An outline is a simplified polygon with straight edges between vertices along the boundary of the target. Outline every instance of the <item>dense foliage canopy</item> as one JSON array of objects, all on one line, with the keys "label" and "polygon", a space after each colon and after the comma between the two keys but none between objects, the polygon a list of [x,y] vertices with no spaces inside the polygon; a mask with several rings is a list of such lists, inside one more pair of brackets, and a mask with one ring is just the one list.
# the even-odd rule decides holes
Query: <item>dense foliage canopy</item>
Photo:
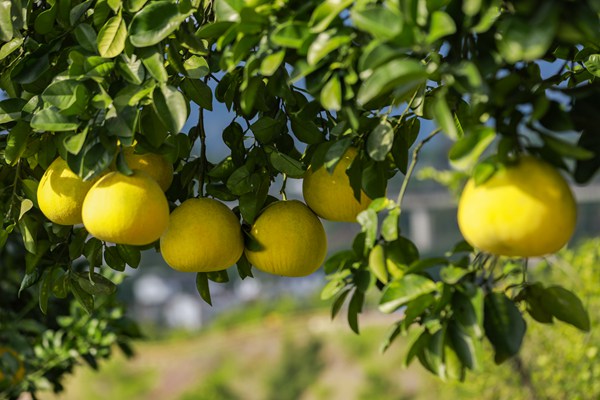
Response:
[{"label": "dense foliage canopy", "polygon": [[[356,194],[362,189],[375,202],[357,218],[362,228],[351,247],[330,257],[324,267],[329,279],[322,298],[333,299],[333,316],[348,302],[347,313],[351,329],[359,331],[358,317],[368,291],[381,291],[379,309],[387,314],[403,307],[405,312],[392,331],[387,346],[402,332],[417,332],[406,362],[414,358],[443,379],[464,379],[465,370],[479,368],[484,338],[492,343],[497,363],[518,353],[526,327],[521,313],[528,312],[541,323],[562,320],[584,330],[589,329],[589,318],[580,301],[570,290],[527,281],[527,264],[477,253],[464,242],[436,258],[421,258],[417,247],[398,230],[403,198],[420,151],[439,131],[455,142],[448,155],[457,177],[472,177],[484,183],[499,167],[525,153],[540,157],[585,185],[600,168],[600,136],[596,117],[600,99],[600,0],[385,0],[277,0],[158,0],[0,0],[0,87],[6,94],[0,105],[0,209],[4,217],[0,232],[0,341],[22,353],[31,376],[9,392],[34,391],[47,379],[60,389],[60,375],[71,368],[79,354],[92,365],[115,343],[125,344],[138,333],[128,325],[111,298],[124,266],[138,267],[142,247],[109,244],[89,236],[83,226],[62,226],[48,222],[37,206],[36,187],[44,171],[58,155],[84,180],[96,178],[115,163],[119,172],[131,173],[120,148],[136,143],[136,149],[162,154],[175,165],[175,177],[167,196],[172,205],[200,194],[235,203],[244,224],[252,224],[264,206],[275,199],[268,192],[276,177],[289,178],[302,178],[308,166],[333,168],[351,145],[360,150],[347,172]],[[217,101],[231,111],[232,121],[222,132],[206,132],[205,110],[212,110]],[[206,135],[220,135],[231,153],[215,165],[206,160]],[[209,303],[208,280],[227,281],[227,272],[197,274],[198,291]],[[385,192],[389,178],[402,173],[405,181],[398,196]],[[236,266],[242,279],[252,275],[251,266],[243,256]],[[193,107],[198,109],[198,120],[188,132],[182,131]],[[418,135],[425,120],[434,120],[435,130]],[[90,315],[84,316],[79,307],[65,305],[75,299]],[[74,333],[83,319],[87,322],[79,337]],[[43,314],[34,310],[34,300]]]}]

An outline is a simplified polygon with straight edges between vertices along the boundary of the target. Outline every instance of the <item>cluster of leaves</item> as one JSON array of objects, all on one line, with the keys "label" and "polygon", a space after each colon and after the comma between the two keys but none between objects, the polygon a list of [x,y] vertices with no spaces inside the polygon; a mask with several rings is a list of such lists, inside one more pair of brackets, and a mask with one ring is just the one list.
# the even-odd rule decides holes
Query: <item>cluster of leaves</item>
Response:
[{"label": "cluster of leaves", "polygon": [[[112,355],[116,344],[128,356],[132,354],[130,346],[131,341],[141,336],[134,322],[125,316],[123,306],[116,301],[115,296],[104,296],[93,311],[88,313],[79,303],[67,298],[55,299],[47,304],[43,311],[37,307],[43,289],[21,288],[22,268],[28,255],[19,236],[14,232],[9,237],[5,246],[0,252],[0,290],[3,294],[0,300],[0,342],[2,346],[13,350],[24,365],[26,376],[24,380],[12,383],[8,378],[0,381],[0,398],[19,398],[19,393],[27,391],[34,393],[39,389],[49,389],[57,392],[62,390],[61,377],[84,362],[94,368],[98,368],[98,361]],[[7,376],[12,376],[18,366],[2,364],[8,359],[0,358],[0,370]],[[80,271],[83,267],[81,262],[76,268]]]},{"label": "cluster of leaves", "polygon": [[[173,205],[199,193],[239,203],[238,212],[249,225],[270,200],[269,189],[277,176],[283,176],[283,195],[287,178],[301,178],[308,166],[333,169],[349,145],[361,149],[347,173],[357,195],[361,188],[376,202],[358,218],[362,228],[351,249],[336,255],[325,264],[330,280],[323,297],[334,297],[334,315],[350,295],[348,314],[351,327],[358,332],[358,316],[369,288],[382,289],[380,308],[387,313],[404,306],[404,316],[389,339],[413,326],[422,331],[408,358],[417,357],[426,367],[444,378],[463,378],[465,368],[476,369],[483,335],[493,343],[498,362],[517,353],[525,328],[517,304],[524,304],[543,320],[549,313],[532,304],[542,297],[581,311],[569,292],[517,283],[522,291],[506,290],[507,273],[494,272],[495,259],[471,256],[472,249],[462,243],[447,256],[421,260],[418,250],[398,229],[403,197],[422,146],[440,131],[455,142],[448,156],[455,169],[484,182],[503,163],[526,150],[571,173],[578,182],[587,182],[600,167],[600,144],[592,115],[600,98],[600,3],[596,1],[405,0],[267,1],[255,0],[59,0],[30,2],[2,0],[0,4],[0,87],[8,97],[0,102],[0,211],[4,216],[0,244],[13,232],[19,231],[27,252],[22,289],[38,284],[40,308],[46,312],[50,292],[59,298],[71,293],[91,313],[95,300],[116,290],[103,265],[119,271],[138,264],[140,248],[108,245],[90,237],[82,227],[63,227],[47,222],[36,206],[35,188],[43,171],[59,155],[84,179],[93,179],[115,163],[117,170],[129,172],[119,148],[135,143],[140,149],[162,154],[177,166],[174,182],[166,195]],[[215,100],[225,105],[234,118],[221,135],[231,154],[214,165],[206,161],[206,141],[205,110],[211,111]],[[197,275],[198,290],[209,303],[208,280],[227,281],[227,272]],[[406,175],[397,201],[385,197],[388,179],[399,172]],[[433,120],[438,127],[410,151],[425,120]],[[199,108],[197,127],[182,133],[192,105]],[[243,257],[237,267],[242,279],[251,275],[251,267]],[[578,144],[566,139],[563,133],[577,134]],[[191,154],[197,140],[201,149],[199,158]],[[572,323],[586,330],[582,317]],[[83,256],[83,271],[73,264]],[[480,161],[485,150],[493,154]],[[568,318],[550,311],[550,317]],[[541,70],[556,69],[551,76]]]}]

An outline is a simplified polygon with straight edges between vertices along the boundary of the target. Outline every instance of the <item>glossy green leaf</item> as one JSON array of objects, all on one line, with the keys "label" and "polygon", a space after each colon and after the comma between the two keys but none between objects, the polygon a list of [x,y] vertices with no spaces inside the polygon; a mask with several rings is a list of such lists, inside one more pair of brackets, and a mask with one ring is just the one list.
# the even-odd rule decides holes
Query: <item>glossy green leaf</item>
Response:
[{"label": "glossy green leaf", "polygon": [[42,94],[42,99],[46,102],[56,107],[61,110],[65,110],[75,103],[76,99],[76,87],[83,84],[74,80],[60,80],[50,84]]},{"label": "glossy green leaf", "polygon": [[127,264],[133,268],[137,268],[139,266],[141,259],[141,253],[139,249],[133,246],[116,244],[116,247],[119,255]]},{"label": "glossy green leaf", "polygon": [[369,254],[369,267],[371,271],[375,276],[378,280],[385,284],[389,283],[388,282],[388,273],[386,267],[386,261],[384,247],[378,244],[373,247],[373,248]]},{"label": "glossy green leaf", "polygon": [[270,39],[274,44],[283,47],[299,49],[304,42],[309,35],[309,31],[306,23],[295,21],[288,21],[278,26],[273,32],[270,37]]},{"label": "glossy green leaf", "polygon": [[212,305],[212,303],[210,291],[207,274],[199,271],[196,275],[196,287],[198,292],[204,301],[210,305]]},{"label": "glossy green leaf", "polygon": [[96,53],[98,48],[97,34],[93,27],[86,23],[80,23],[75,27],[74,33],[78,43],[86,50],[91,52]]},{"label": "glossy green leaf", "polygon": [[510,63],[515,63],[519,61],[532,61],[543,56],[549,48],[554,38],[555,33],[558,28],[558,9],[553,6],[552,3],[546,3],[537,11],[535,19],[528,19],[515,16],[511,16],[504,19],[498,24],[497,46],[501,54],[506,61]]},{"label": "glossy green leaf", "polygon": [[323,87],[320,93],[320,101],[324,108],[335,111],[339,111],[342,106],[342,89],[340,80],[337,75],[333,75],[327,82]]},{"label": "glossy green leaf", "polygon": [[77,281],[75,277],[70,280],[70,285],[71,291],[78,302],[85,310],[89,314],[93,313],[94,307],[94,299],[92,295],[83,290]]},{"label": "glossy green leaf", "polygon": [[213,108],[213,94],[211,88],[205,83],[202,80],[185,78],[181,83],[181,88],[186,97],[197,104],[201,107],[212,112]]},{"label": "glossy green leaf", "polygon": [[520,348],[526,329],[526,324],[519,310],[513,301],[508,298],[504,293],[494,292],[489,294],[485,298],[485,312],[484,321],[485,333],[494,348],[495,354],[495,360],[498,364],[517,354]]},{"label": "glossy green leaf", "polygon": [[407,92],[419,85],[426,79],[427,73],[424,67],[420,62],[410,59],[393,60],[375,69],[373,73],[362,83],[357,95],[357,103],[364,105],[376,98],[385,95],[398,88],[401,87],[403,92]]},{"label": "glossy green leaf", "polygon": [[30,125],[20,120],[9,132],[4,153],[4,158],[9,165],[15,165],[17,161],[21,158],[26,149],[28,139],[31,132]]},{"label": "glossy green leaf", "polygon": [[588,313],[580,299],[572,292],[560,286],[552,286],[545,289],[542,299],[542,303],[545,310],[556,318],[577,328],[586,332],[590,330],[590,319]]},{"label": "glossy green leaf", "polygon": [[309,23],[312,32],[321,32],[328,28],[330,24],[334,21],[343,10],[351,5],[353,1],[351,0],[326,0],[317,6],[312,13]]},{"label": "glossy green leaf", "polygon": [[21,48],[24,39],[20,37],[16,38],[14,38],[8,42],[3,44],[0,48],[0,61],[1,61],[20,48]]},{"label": "glossy green leaf", "polygon": [[427,42],[432,43],[439,39],[444,37],[455,33],[457,28],[455,23],[451,16],[445,12],[440,10],[436,10],[431,15],[430,28],[429,33],[427,37]]},{"label": "glossy green leaf", "polygon": [[399,236],[399,226],[400,208],[393,208],[384,219],[381,226],[381,234],[385,240],[389,242],[393,242],[397,240]]},{"label": "glossy green leaf", "polygon": [[365,233],[365,245],[366,249],[371,249],[374,245],[376,240],[378,227],[378,220],[377,215],[375,211],[371,209],[366,209],[358,214],[357,220],[361,226],[361,230]]},{"label": "glossy green leaf", "polygon": [[333,36],[326,32],[325,32],[318,35],[316,39],[311,44],[308,50],[307,59],[309,65],[314,66],[316,65],[332,52],[346,44],[350,43],[352,39],[350,36],[342,35],[344,36]]},{"label": "glossy green leaf", "polygon": [[4,0],[0,2],[0,41],[5,42],[10,41],[13,37],[13,27],[11,15],[12,2],[10,1]]},{"label": "glossy green leaf", "polygon": [[154,107],[159,118],[171,133],[175,134],[180,132],[188,118],[189,106],[183,94],[174,87],[169,85],[161,85],[156,87],[153,94]]},{"label": "glossy green leaf", "polygon": [[176,30],[189,14],[181,14],[176,3],[172,1],[168,0],[166,1],[153,1],[147,4],[142,10],[135,14],[130,26],[129,39],[131,43],[136,47],[146,47],[154,45],[160,42]]},{"label": "glossy green leaf", "polygon": [[120,54],[124,50],[127,37],[127,28],[124,21],[120,15],[117,15],[108,20],[104,26],[99,31],[97,40],[99,53],[101,57],[112,58]]},{"label": "glossy green leaf", "polygon": [[394,132],[390,123],[386,120],[379,123],[369,135],[367,141],[367,152],[372,159],[376,161],[381,161],[385,160],[392,147],[394,139]]},{"label": "glossy green leaf", "polygon": [[600,54],[591,54],[584,63],[585,68],[592,74],[597,77],[600,77]]},{"label": "glossy green leaf", "polygon": [[58,109],[54,107],[45,108],[35,113],[31,121],[31,127],[36,131],[68,131],[78,129],[79,124],[76,118],[72,116],[67,117],[60,113]]},{"label": "glossy green leaf", "polygon": [[435,291],[437,288],[436,284],[430,279],[420,275],[414,274],[410,274],[398,279],[394,280],[388,284],[384,290],[379,303],[379,310],[385,313],[389,313],[393,312],[402,306],[419,297],[422,295]]},{"label": "glossy green leaf", "polygon": [[301,162],[293,158],[286,154],[273,150],[270,154],[269,159],[271,164],[276,170],[285,174],[292,178],[300,178],[304,176],[305,171]]},{"label": "glossy green leaf", "polygon": [[22,115],[22,110],[26,103],[23,99],[17,98],[10,98],[0,101],[0,124],[2,124],[13,121],[16,121],[20,119]]},{"label": "glossy green leaf", "polygon": [[358,29],[368,32],[375,38],[383,41],[391,39],[395,37],[401,33],[403,28],[403,18],[391,9],[375,5],[362,8],[353,8],[351,12],[351,18]]},{"label": "glossy green leaf", "polygon": [[192,56],[185,60],[183,64],[188,76],[193,79],[198,79],[202,78],[207,75],[210,71],[207,61],[204,57],[196,56]]},{"label": "glossy green leaf", "polygon": [[285,57],[285,50],[281,50],[268,55],[261,62],[260,71],[262,75],[267,76],[272,76],[280,66],[283,62]]}]

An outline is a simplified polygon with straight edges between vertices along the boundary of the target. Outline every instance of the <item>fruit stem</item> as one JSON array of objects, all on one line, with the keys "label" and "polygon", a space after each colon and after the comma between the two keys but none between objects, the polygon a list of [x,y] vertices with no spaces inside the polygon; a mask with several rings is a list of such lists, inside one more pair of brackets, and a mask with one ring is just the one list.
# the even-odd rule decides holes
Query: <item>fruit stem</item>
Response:
[{"label": "fruit stem", "polygon": [[429,141],[437,134],[441,131],[441,128],[436,128],[424,139],[414,148],[412,155],[412,159],[405,176],[397,199],[397,204],[401,211],[402,201],[404,197],[411,177],[414,171],[418,158],[419,153],[423,146]]},{"label": "fruit stem", "polygon": [[198,195],[200,197],[204,197],[204,189],[205,175],[207,163],[206,150],[206,133],[204,123],[204,117],[203,108],[199,107],[198,123],[196,128],[200,139],[200,162],[198,178],[199,182]]},{"label": "fruit stem", "polygon": [[283,178],[282,185],[280,191],[281,196],[284,201],[287,201],[286,189],[287,179],[287,174],[283,173]]}]

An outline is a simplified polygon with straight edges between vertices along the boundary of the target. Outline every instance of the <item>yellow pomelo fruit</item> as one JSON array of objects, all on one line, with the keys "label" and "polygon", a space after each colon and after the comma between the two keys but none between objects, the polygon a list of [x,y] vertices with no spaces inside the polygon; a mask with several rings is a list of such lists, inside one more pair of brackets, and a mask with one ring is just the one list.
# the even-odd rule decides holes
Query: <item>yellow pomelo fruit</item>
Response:
[{"label": "yellow pomelo fruit", "polygon": [[130,177],[117,172],[111,172],[100,179],[89,191],[84,201],[82,211],[83,223],[90,234],[102,240],[119,244],[138,245],[145,245],[158,240],[167,227],[169,219],[169,209],[167,200],[162,190],[156,181],[142,171],[135,171]]},{"label": "yellow pomelo fruit", "polygon": [[56,158],[45,172],[40,181],[37,191],[37,197],[39,206],[44,215],[52,222],[63,225],[72,225],[82,223],[82,204],[87,193],[97,180],[83,181],[80,177],[70,170],[65,160],[61,158]]},{"label": "yellow pomelo fruit", "polygon": [[174,169],[172,164],[161,155],[152,153],[135,154],[133,148],[129,148],[124,151],[125,162],[133,170],[140,170],[145,172],[158,182],[159,186],[165,191],[169,188],[173,180]]},{"label": "yellow pomelo fruit", "polygon": [[265,272],[278,275],[294,277],[306,276],[318,269],[325,259],[327,248],[327,240],[323,226],[315,214],[304,203],[294,200],[280,201],[273,203],[266,208],[256,220],[251,229],[251,233],[254,243],[249,244],[245,249],[245,254],[249,261],[257,268]]},{"label": "yellow pomelo fruit", "polygon": [[223,270],[236,263],[242,255],[244,247],[243,236],[239,220],[227,206],[217,200],[206,198],[193,198],[185,201],[171,213],[168,227],[160,239],[161,252],[167,264],[176,270],[184,272],[206,272]]},{"label": "yellow pomelo fruit", "polygon": [[460,199],[458,209],[458,225],[465,239],[473,246],[489,253],[507,256],[534,257],[556,252],[567,243],[574,231],[576,223],[576,203],[567,182],[551,165],[530,156],[523,156],[517,164],[507,166],[498,171],[488,180],[476,187],[472,178],[466,185]]},{"label": "yellow pomelo fruit", "polygon": [[[3,358],[6,363],[13,367],[10,371],[0,371],[0,383],[4,383],[5,380],[9,380],[10,385],[16,385],[24,379],[25,375],[25,368],[22,359],[17,352],[12,349],[4,347],[0,347],[0,357]],[[8,376],[4,375],[7,372],[11,374]]]},{"label": "yellow pomelo fruit", "polygon": [[331,175],[323,165],[314,172],[309,166],[303,181],[303,194],[306,204],[319,216],[328,220],[346,222],[355,222],[358,214],[369,206],[371,199],[361,190],[360,197],[360,201],[356,199],[348,177],[345,173],[357,154],[357,149],[353,147],[348,149],[334,169]]}]

